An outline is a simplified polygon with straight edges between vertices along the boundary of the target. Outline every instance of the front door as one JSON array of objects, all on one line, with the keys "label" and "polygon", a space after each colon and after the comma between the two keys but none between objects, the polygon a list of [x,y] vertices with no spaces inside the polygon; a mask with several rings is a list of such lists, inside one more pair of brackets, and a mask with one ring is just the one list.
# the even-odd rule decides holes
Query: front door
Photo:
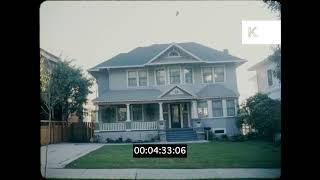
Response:
[{"label": "front door", "polygon": [[171,128],[181,128],[181,123],[180,108],[180,104],[171,104],[170,108],[171,114]]}]

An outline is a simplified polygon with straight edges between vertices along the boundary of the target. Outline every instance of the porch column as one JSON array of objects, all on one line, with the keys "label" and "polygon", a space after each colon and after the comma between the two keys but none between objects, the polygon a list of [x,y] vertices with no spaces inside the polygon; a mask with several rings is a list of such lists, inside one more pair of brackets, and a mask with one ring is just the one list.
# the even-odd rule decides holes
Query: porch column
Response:
[{"label": "porch column", "polygon": [[130,118],[130,104],[126,104],[127,110],[127,119],[126,120],[127,122],[131,121]]},{"label": "porch column", "polygon": [[98,123],[99,123],[99,107],[97,104],[95,107],[95,114],[96,114],[95,118],[95,122]]},{"label": "porch column", "polygon": [[197,105],[197,101],[193,100],[195,101],[192,101],[192,119],[198,119]]},{"label": "porch column", "polygon": [[222,99],[222,104],[223,112],[223,116],[226,117],[227,115],[227,106],[226,99]]},{"label": "porch column", "polygon": [[159,103],[159,120],[161,121],[165,120],[163,118],[163,109],[162,104],[164,103],[160,102]]},{"label": "porch column", "polygon": [[208,116],[209,118],[213,118],[213,112],[212,105],[212,101],[213,100],[209,99],[207,101],[208,112]]}]

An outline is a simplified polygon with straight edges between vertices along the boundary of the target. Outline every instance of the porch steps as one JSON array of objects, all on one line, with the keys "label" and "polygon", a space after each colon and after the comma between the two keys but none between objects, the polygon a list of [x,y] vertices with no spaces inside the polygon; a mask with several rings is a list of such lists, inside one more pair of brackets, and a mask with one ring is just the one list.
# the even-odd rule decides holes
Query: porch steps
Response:
[{"label": "porch steps", "polygon": [[197,136],[195,132],[192,128],[170,128],[172,129],[167,129],[166,133],[166,137],[168,142],[185,141],[193,141],[198,140]]}]

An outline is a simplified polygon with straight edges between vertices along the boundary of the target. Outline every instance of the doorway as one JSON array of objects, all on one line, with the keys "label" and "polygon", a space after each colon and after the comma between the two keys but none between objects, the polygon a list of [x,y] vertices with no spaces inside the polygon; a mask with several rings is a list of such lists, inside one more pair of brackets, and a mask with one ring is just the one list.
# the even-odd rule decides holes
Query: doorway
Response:
[{"label": "doorway", "polygon": [[186,128],[190,127],[190,122],[189,103],[175,103],[169,105],[170,109],[170,121],[171,128]]}]

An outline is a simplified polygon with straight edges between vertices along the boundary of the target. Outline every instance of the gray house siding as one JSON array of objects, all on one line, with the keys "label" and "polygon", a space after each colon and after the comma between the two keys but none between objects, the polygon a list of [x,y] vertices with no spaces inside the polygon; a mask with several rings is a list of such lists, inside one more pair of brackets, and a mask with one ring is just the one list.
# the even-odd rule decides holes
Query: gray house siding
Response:
[{"label": "gray house siding", "polygon": [[233,90],[238,93],[237,81],[236,74],[236,69],[235,64],[227,64],[226,67],[226,81],[225,86],[230,89]]},{"label": "gray house siding", "polygon": [[222,118],[213,118],[197,119],[193,119],[192,122],[192,126],[195,127],[196,127],[196,123],[199,121],[201,121],[201,126],[204,127],[210,127],[211,129],[212,130],[216,128],[218,129],[223,128],[227,129],[226,130],[226,134],[229,136],[231,136],[239,134],[240,132],[236,126],[235,120],[236,121],[235,117],[224,117]]},{"label": "gray house siding", "polygon": [[[192,92],[198,92],[202,88],[208,85],[202,82],[202,73],[201,68],[204,67],[199,64],[193,64],[186,67],[192,67],[194,72],[193,73],[193,84],[184,84],[184,76],[182,71],[181,74],[181,78],[182,82],[179,84],[171,85],[168,83],[169,79],[169,75],[168,70],[170,66],[163,66],[167,70],[166,85],[158,86],[155,83],[155,76],[154,67],[144,68],[148,70],[148,86],[142,87],[127,87],[127,72],[129,69],[109,69],[109,76],[110,84],[105,77],[106,82],[102,82],[104,77],[99,82],[99,90],[102,85],[101,89],[106,89],[105,86],[110,87],[110,90],[118,90],[139,89],[143,89],[147,88],[148,89],[152,88],[158,89],[163,92],[169,88],[173,87],[176,85],[183,87]],[[225,69],[226,81],[222,83],[218,83],[238,93],[237,87],[236,72],[234,64],[226,64]],[[132,70],[139,70],[136,68],[129,68]],[[182,64],[181,67],[185,67]],[[138,69],[143,69],[142,67]]]},{"label": "gray house siding", "polygon": [[98,96],[101,96],[105,91],[109,90],[109,78],[108,71],[104,70],[104,71],[95,72],[94,75],[96,79],[98,86]]}]

